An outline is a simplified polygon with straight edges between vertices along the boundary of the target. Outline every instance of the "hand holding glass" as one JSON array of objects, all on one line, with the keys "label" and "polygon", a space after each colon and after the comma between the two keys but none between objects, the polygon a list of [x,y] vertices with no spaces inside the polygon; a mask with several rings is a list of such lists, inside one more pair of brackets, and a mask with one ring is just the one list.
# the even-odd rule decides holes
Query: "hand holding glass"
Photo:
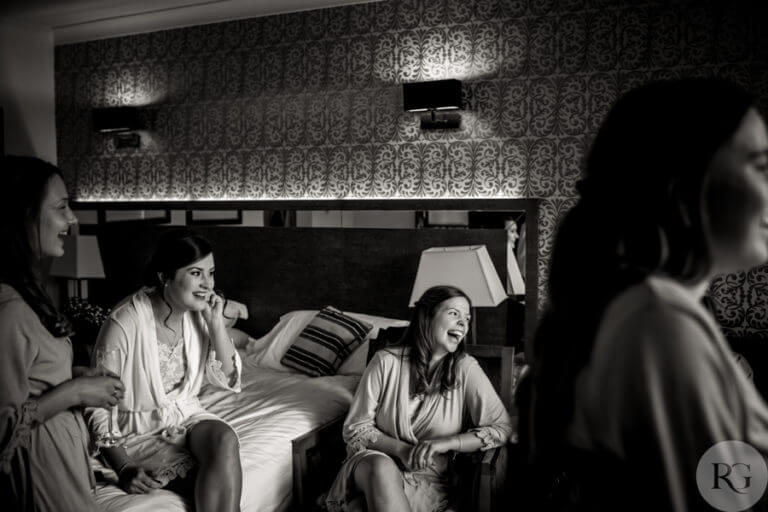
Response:
[{"label": "hand holding glass", "polygon": [[[96,356],[96,368],[104,375],[116,375],[121,365],[121,360],[119,352],[115,349],[110,349],[98,348]],[[108,415],[108,434],[96,440],[96,445],[101,448],[107,448],[119,445],[122,441],[120,436],[114,434],[114,429],[119,428],[118,421],[118,405],[106,407]]]}]

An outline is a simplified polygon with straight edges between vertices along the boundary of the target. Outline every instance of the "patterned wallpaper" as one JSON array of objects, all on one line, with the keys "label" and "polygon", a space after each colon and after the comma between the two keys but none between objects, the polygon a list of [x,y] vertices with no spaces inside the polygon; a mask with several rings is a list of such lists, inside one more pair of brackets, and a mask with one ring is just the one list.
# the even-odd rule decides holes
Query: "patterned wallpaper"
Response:
[{"label": "patterned wallpaper", "polygon": [[[163,31],[56,47],[56,104],[59,162],[77,199],[385,198],[418,197],[542,197],[539,254],[541,298],[556,224],[573,202],[583,153],[610,105],[621,92],[650,79],[690,75],[724,75],[752,89],[766,106],[768,99],[768,38],[756,12],[720,6],[726,2],[615,0],[394,0]],[[458,77],[464,81],[463,127],[446,131],[420,131],[418,115],[402,112],[401,82]],[[765,306],[768,272],[762,270],[718,280],[713,291],[721,322],[738,335],[768,328],[768,310]],[[91,107],[141,105],[149,124],[139,149],[116,149],[112,138],[89,131]]]}]

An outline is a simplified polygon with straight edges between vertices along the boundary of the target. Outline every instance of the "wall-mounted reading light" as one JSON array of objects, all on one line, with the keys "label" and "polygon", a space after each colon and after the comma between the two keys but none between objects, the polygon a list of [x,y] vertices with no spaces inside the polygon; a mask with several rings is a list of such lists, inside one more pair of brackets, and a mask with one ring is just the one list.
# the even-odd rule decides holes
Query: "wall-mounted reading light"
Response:
[{"label": "wall-mounted reading light", "polygon": [[450,113],[442,112],[438,114],[437,111],[457,110],[462,108],[461,89],[461,81],[455,79],[443,80],[403,84],[403,90],[404,110],[410,112],[425,112],[421,119],[421,129],[435,129],[456,128],[460,127],[461,117],[458,113]]},{"label": "wall-mounted reading light", "polygon": [[110,107],[106,108],[97,108],[92,110],[92,119],[94,131],[105,133],[114,133],[116,146],[119,148],[140,146],[140,136],[132,131],[144,128],[144,124],[139,109],[135,107]]}]

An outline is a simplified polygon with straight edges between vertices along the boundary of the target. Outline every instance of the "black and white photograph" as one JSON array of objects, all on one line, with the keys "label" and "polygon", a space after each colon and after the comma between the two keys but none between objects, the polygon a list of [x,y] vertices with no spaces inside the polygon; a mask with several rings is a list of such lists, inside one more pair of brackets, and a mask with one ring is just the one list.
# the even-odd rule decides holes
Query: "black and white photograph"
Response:
[{"label": "black and white photograph", "polygon": [[746,0],[5,0],[0,12],[0,510],[30,512],[455,512],[724,511],[768,509],[768,1]]}]

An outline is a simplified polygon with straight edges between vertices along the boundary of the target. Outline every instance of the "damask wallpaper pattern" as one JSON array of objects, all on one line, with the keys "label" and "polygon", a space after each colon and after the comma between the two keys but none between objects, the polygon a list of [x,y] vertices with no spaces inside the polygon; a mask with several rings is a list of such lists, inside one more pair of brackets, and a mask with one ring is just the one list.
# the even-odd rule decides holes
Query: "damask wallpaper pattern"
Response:
[{"label": "damask wallpaper pattern", "polygon": [[[573,203],[583,154],[608,108],[620,93],[647,80],[685,75],[724,75],[752,89],[765,107],[768,102],[768,38],[754,11],[724,6],[726,2],[615,0],[394,0],[155,32],[56,47],[56,110],[59,160],[77,199],[211,199],[467,197],[542,197],[540,235],[540,297],[544,297],[548,259],[557,222]],[[768,272],[763,269],[718,280],[712,290],[720,321],[735,334],[759,332],[768,327]],[[421,132],[417,115],[402,112],[401,83],[444,78],[464,80],[465,109],[460,130]],[[122,105],[142,106],[149,124],[139,149],[116,149],[112,138],[89,130],[91,108]]]}]

